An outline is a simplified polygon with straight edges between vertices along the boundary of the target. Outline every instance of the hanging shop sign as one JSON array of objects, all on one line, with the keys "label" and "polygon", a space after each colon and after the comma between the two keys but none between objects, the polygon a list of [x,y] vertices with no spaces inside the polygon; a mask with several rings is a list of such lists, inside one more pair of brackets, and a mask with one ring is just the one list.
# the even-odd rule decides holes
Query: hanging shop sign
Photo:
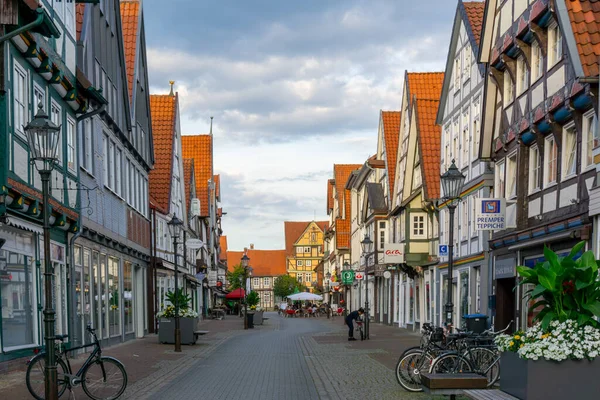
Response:
[{"label": "hanging shop sign", "polygon": [[215,269],[213,270],[209,270],[208,273],[208,278],[209,286],[211,287],[215,287],[217,284],[217,270]]},{"label": "hanging shop sign", "polygon": [[342,280],[342,284],[345,285],[350,285],[353,283],[355,276],[355,272],[352,270],[344,270],[341,272]]},{"label": "hanging shop sign", "polygon": [[482,231],[493,231],[506,229],[506,203],[505,199],[476,198],[476,215],[475,217],[476,229]]},{"label": "hanging shop sign", "polygon": [[386,243],[384,246],[384,264],[401,264],[405,262],[404,244],[398,243]]},{"label": "hanging shop sign", "polygon": [[204,244],[201,239],[197,239],[191,238],[193,239],[188,239],[186,242],[186,247],[189,249],[194,250],[203,248]]}]

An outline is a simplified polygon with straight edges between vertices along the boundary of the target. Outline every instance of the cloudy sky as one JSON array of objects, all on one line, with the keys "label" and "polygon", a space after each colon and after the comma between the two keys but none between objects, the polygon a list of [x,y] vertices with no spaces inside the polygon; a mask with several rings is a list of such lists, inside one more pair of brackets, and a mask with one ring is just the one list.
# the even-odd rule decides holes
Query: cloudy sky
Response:
[{"label": "cloudy sky", "polygon": [[215,170],[221,174],[222,203],[225,213],[223,225],[231,249],[240,249],[252,242],[259,249],[284,249],[283,220],[326,220],[326,181],[333,176],[333,163],[362,163],[376,151],[379,110],[397,110],[400,106],[404,71],[443,71],[456,4],[454,0],[221,0],[144,0],[151,93],[167,93],[172,79],[180,96],[183,134],[208,133],[210,116],[214,116]]}]

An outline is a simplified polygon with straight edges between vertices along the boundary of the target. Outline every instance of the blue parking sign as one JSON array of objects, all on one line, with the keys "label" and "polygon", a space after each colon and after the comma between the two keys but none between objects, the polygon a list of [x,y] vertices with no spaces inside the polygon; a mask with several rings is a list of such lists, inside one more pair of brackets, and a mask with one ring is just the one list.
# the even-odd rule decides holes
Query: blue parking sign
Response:
[{"label": "blue parking sign", "polygon": [[448,245],[439,245],[439,257],[448,256]]}]

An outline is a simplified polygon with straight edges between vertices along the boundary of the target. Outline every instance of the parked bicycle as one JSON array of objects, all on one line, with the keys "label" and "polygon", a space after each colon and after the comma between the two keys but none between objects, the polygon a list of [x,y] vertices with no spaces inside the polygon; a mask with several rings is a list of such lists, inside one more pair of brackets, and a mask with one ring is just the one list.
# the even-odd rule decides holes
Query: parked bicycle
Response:
[{"label": "parked bicycle", "polygon": [[362,318],[360,318],[356,320],[356,326],[355,330],[359,333],[360,339],[361,341],[365,340],[365,335]]},{"label": "parked bicycle", "polygon": [[[94,329],[88,323],[87,330],[92,336],[93,343],[86,345],[66,349],[63,343],[68,337],[67,335],[57,335],[56,354],[58,381],[58,392],[59,398],[68,389],[81,385],[87,396],[95,400],[111,400],[119,398],[125,391],[127,384],[127,374],[123,365],[120,361],[112,357],[102,356],[101,346]],[[33,397],[39,400],[44,400],[45,353],[43,352],[33,357],[28,363],[26,378],[26,385]],[[90,353],[87,359],[74,375],[67,353],[80,349],[93,346],[94,350]]]}]

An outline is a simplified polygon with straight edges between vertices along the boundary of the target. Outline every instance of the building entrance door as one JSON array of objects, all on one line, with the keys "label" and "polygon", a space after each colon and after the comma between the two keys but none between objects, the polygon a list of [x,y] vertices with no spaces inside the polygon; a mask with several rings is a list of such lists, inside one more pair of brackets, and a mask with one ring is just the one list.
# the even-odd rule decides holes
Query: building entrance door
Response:
[{"label": "building entrance door", "polygon": [[[496,279],[496,308],[495,329],[497,330],[504,329],[515,317],[515,293],[513,290],[515,286],[515,278]],[[510,334],[514,332],[515,324],[514,322],[506,333]]]}]

